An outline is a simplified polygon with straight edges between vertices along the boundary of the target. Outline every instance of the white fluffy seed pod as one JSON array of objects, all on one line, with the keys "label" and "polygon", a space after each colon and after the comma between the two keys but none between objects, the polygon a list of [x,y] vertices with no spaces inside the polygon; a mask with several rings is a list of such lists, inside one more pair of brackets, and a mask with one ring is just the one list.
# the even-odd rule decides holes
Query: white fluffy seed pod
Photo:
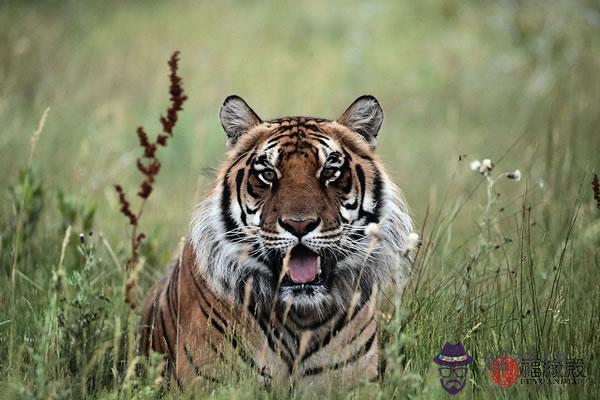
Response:
[{"label": "white fluffy seed pod", "polygon": [[365,231],[366,235],[370,237],[380,239],[380,229],[378,224],[374,223],[369,223],[366,228]]},{"label": "white fluffy seed pod", "polygon": [[483,159],[481,163],[481,165],[479,169],[479,172],[483,174],[484,173],[493,171],[494,165],[490,159]]},{"label": "white fluffy seed pod", "polygon": [[517,169],[517,170],[514,171],[507,174],[507,178],[517,181],[521,181],[520,180],[522,176],[521,171]]},{"label": "white fluffy seed pod", "polygon": [[478,160],[473,160],[469,165],[471,170],[474,171],[478,171],[481,166],[481,162]]},{"label": "white fluffy seed pod", "polygon": [[421,242],[420,239],[419,234],[415,232],[411,232],[408,236],[406,244],[407,250],[411,251],[415,250],[420,247]]}]

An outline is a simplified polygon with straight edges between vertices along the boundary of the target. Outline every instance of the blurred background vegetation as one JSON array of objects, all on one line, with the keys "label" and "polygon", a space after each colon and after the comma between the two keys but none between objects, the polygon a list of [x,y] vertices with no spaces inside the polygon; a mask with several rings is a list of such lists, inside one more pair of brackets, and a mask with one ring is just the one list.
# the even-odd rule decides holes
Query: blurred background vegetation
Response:
[{"label": "blurred background vegetation", "polygon": [[[3,199],[0,203],[0,258],[3,276],[9,277],[14,255],[15,216],[24,210],[22,266],[16,288],[22,296],[10,297],[8,283],[0,299],[0,330],[11,325],[7,304],[22,297],[28,301],[14,308],[43,324],[42,310],[30,294],[47,290],[66,227],[72,225],[74,233],[102,233],[122,263],[128,252],[128,225],[118,212],[118,203],[112,184],[119,182],[132,191],[140,180],[134,164],[139,152],[134,128],[141,125],[154,132],[168,99],[167,60],[174,49],[181,50],[181,73],[189,99],[168,148],[159,150],[163,166],[141,225],[150,238],[144,245],[147,267],[141,284],[145,291],[171,257],[181,237],[186,234],[192,208],[205,193],[225,153],[224,136],[217,115],[222,100],[231,93],[242,95],[264,120],[291,114],[336,118],[359,94],[374,94],[380,101],[386,114],[377,149],[394,181],[403,189],[418,227],[445,220],[442,237],[435,237],[437,224],[423,236],[432,242],[460,245],[479,233],[485,190],[477,190],[482,178],[469,170],[468,163],[474,159],[491,158],[502,172],[519,168],[524,173],[522,182],[499,181],[495,188],[501,196],[493,211],[511,216],[526,204],[533,207],[542,230],[537,235],[559,252],[575,206],[580,208],[579,243],[572,256],[582,265],[580,274],[572,277],[588,283],[578,295],[568,293],[575,307],[598,290],[597,275],[600,222],[590,191],[591,174],[600,168],[600,4],[595,0],[559,1],[340,1],[291,3],[275,1],[169,2],[147,1],[0,1],[0,183]],[[32,133],[46,107],[52,107],[37,145],[29,177],[24,178]],[[22,324],[18,341],[27,343],[28,324]],[[2,357],[7,356],[7,336],[2,333]],[[541,265],[557,255],[553,253],[539,259]],[[67,252],[65,265],[79,256]],[[464,268],[463,258],[454,264]],[[422,356],[423,364],[433,349]],[[73,277],[71,285],[83,284]]]},{"label": "blurred background vegetation", "polygon": [[[113,219],[117,208],[112,182],[137,179],[133,166],[137,154],[135,128],[142,124],[152,131],[167,101],[166,60],[174,49],[182,50],[181,70],[189,97],[173,143],[163,153],[164,169],[146,220],[150,229],[166,229],[172,246],[185,231],[191,209],[210,181],[210,170],[224,157],[224,136],[216,114],[224,97],[234,92],[243,96],[265,120],[294,113],[336,118],[355,97],[366,92],[379,97],[386,115],[378,149],[393,177],[405,192],[417,221],[423,220],[425,205],[439,198],[456,166],[459,154],[496,159],[516,142],[505,165],[523,169],[531,185],[556,178],[546,175],[552,164],[566,165],[561,181],[573,181],[573,173],[590,169],[600,147],[599,122],[600,90],[598,48],[600,9],[595,1],[471,2],[313,2],[301,7],[279,2],[104,2],[8,2],[0,8],[0,56],[1,186],[10,184],[23,164],[30,136],[46,106],[52,108],[37,152],[35,166],[49,187],[75,188],[80,195],[98,204],[100,220]],[[119,232],[126,226],[111,222],[101,229]],[[462,171],[456,185],[473,178]]]}]

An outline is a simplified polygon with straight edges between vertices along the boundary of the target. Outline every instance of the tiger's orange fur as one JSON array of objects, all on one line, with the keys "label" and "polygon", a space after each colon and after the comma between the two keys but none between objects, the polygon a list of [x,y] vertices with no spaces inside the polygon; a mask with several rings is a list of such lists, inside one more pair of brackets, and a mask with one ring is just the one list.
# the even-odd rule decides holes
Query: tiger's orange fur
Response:
[{"label": "tiger's orange fur", "polygon": [[380,287],[393,285],[400,290],[405,284],[409,265],[403,257],[406,253],[406,239],[413,227],[400,194],[386,174],[374,151],[377,135],[384,115],[374,97],[364,96],[356,100],[337,121],[316,118],[294,117],[263,122],[242,99],[233,96],[225,100],[221,113],[221,120],[228,137],[231,150],[212,190],[196,211],[189,237],[177,262],[152,293],[143,312],[140,351],[146,355],[152,350],[166,355],[168,375],[182,388],[201,383],[222,381],[225,371],[251,370],[261,381],[299,384],[329,382],[350,383],[378,377],[377,294]]}]

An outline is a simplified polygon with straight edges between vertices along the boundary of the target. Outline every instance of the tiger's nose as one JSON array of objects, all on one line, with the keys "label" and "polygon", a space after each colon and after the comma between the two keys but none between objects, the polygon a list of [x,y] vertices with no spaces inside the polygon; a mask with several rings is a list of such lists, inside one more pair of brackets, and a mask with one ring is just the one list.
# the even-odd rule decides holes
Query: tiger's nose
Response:
[{"label": "tiger's nose", "polygon": [[279,223],[284,229],[298,237],[301,237],[307,234],[318,226],[320,222],[320,218],[308,217],[310,218],[279,218]]}]

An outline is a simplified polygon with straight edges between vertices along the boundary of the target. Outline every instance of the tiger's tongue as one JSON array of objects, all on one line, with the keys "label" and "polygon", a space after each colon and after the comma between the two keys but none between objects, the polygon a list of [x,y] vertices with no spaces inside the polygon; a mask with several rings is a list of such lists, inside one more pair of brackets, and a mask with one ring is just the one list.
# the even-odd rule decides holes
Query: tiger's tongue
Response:
[{"label": "tiger's tongue", "polygon": [[288,262],[288,272],[291,279],[294,283],[300,284],[314,281],[318,273],[318,255],[302,252],[295,255],[293,251]]}]

